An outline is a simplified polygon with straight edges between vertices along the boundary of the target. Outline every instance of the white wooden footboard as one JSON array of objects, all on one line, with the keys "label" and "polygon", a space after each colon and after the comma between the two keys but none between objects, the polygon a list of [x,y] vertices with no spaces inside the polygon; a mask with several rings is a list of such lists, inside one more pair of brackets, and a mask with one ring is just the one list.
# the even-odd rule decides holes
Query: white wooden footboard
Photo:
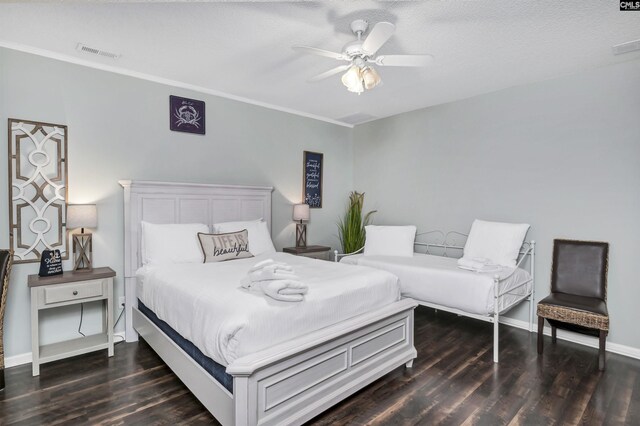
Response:
[{"label": "white wooden footboard", "polygon": [[413,343],[413,311],[417,304],[412,299],[405,299],[386,307],[357,317],[250,356],[239,359],[228,367],[227,372],[234,376],[235,425],[268,425],[301,424],[397,367],[411,362],[417,355]]},{"label": "white wooden footboard", "polygon": [[227,368],[227,373],[234,377],[234,394],[230,394],[139,311],[134,308],[134,327],[214,416],[224,425],[295,425],[303,423],[401,365],[410,366],[417,354],[413,342],[413,310],[418,304],[410,299],[404,299],[379,309],[353,318],[237,360]]}]

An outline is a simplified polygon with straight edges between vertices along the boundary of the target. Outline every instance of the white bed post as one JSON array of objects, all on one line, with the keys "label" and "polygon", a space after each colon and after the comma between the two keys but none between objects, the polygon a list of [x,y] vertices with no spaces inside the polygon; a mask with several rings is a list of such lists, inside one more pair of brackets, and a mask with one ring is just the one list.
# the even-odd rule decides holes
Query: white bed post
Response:
[{"label": "white bed post", "polygon": [[535,299],[535,284],[536,286],[535,277],[535,248],[536,242],[532,239],[531,244],[530,274],[532,279],[531,288],[531,294],[529,298],[530,307],[529,324],[529,331],[532,332],[534,331],[534,325]]},{"label": "white bed post", "polygon": [[132,270],[135,266],[131,265],[132,245],[131,247],[132,224],[131,211],[132,213],[131,196],[131,189],[132,181],[128,180],[122,180],[118,182],[124,188],[124,282],[125,310],[124,316],[125,324],[125,340],[128,342],[134,342],[138,340],[138,334],[133,326],[132,308],[136,305],[136,294],[135,290],[137,278],[132,274]]},{"label": "white bed post", "polygon": [[493,359],[494,363],[498,363],[499,357],[499,299],[500,291],[499,286],[500,278],[497,274],[494,277],[494,313],[493,318],[494,322],[493,337]]}]

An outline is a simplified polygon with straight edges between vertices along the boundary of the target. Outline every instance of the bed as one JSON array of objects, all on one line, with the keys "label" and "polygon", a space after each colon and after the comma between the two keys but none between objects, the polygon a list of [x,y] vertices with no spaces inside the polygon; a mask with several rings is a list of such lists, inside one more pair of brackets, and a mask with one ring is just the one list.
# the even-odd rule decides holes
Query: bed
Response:
[{"label": "bed", "polygon": [[212,414],[224,425],[301,424],[397,367],[411,364],[417,353],[413,344],[413,311],[417,304],[411,299],[400,299],[397,277],[365,266],[355,272],[351,266],[277,253],[270,256],[294,265],[298,274],[309,284],[309,290],[303,303],[280,302],[239,289],[238,280],[260,257],[210,264],[142,266],[141,257],[141,222],[164,223],[202,223],[212,225],[219,222],[262,218],[270,225],[272,187],[257,187],[130,181],[121,181],[124,191],[125,231],[125,324],[127,341],[135,341],[140,336],[148,343]]},{"label": "bed", "polygon": [[496,272],[482,273],[469,271],[458,268],[457,259],[462,253],[467,235],[456,231],[445,233],[441,231],[430,231],[416,235],[415,247],[416,251],[412,257],[384,256],[363,256],[362,250],[348,254],[335,253],[335,262],[378,268],[392,273],[398,277],[403,297],[411,298],[421,305],[489,322],[494,324],[493,360],[497,363],[499,359],[499,317],[524,301],[529,301],[529,331],[533,332],[533,315],[535,291],[534,275],[535,257],[535,241],[524,242],[515,268],[505,267]]}]

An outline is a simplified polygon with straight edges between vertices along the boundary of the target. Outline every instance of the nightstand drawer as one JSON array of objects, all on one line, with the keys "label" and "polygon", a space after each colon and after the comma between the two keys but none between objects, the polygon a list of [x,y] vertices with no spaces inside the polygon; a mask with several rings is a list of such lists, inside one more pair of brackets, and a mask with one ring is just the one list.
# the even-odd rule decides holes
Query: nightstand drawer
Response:
[{"label": "nightstand drawer", "polygon": [[77,282],[71,284],[48,287],[44,287],[44,304],[50,304],[71,301],[80,299],[98,297],[103,295],[104,290],[103,281],[101,280]]}]

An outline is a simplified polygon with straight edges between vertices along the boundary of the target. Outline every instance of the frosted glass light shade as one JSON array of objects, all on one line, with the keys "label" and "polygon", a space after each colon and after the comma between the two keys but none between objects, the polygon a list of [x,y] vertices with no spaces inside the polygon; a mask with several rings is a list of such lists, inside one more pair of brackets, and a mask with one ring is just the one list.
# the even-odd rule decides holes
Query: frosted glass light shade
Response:
[{"label": "frosted glass light shade", "polygon": [[341,80],[343,84],[347,87],[349,91],[356,92],[363,92],[362,85],[361,69],[358,66],[354,65],[342,76]]},{"label": "frosted glass light shade", "polygon": [[97,228],[97,206],[94,204],[77,204],[75,205],[68,205],[67,212],[67,218],[66,225],[67,229],[86,228]]},{"label": "frosted glass light shade", "polygon": [[294,204],[293,215],[293,220],[296,221],[308,221],[310,217],[310,212],[309,205],[307,204],[296,204],[295,206]]},{"label": "frosted glass light shade", "polygon": [[379,84],[381,80],[379,75],[374,68],[368,67],[362,72],[364,87],[368,90],[372,89]]}]

